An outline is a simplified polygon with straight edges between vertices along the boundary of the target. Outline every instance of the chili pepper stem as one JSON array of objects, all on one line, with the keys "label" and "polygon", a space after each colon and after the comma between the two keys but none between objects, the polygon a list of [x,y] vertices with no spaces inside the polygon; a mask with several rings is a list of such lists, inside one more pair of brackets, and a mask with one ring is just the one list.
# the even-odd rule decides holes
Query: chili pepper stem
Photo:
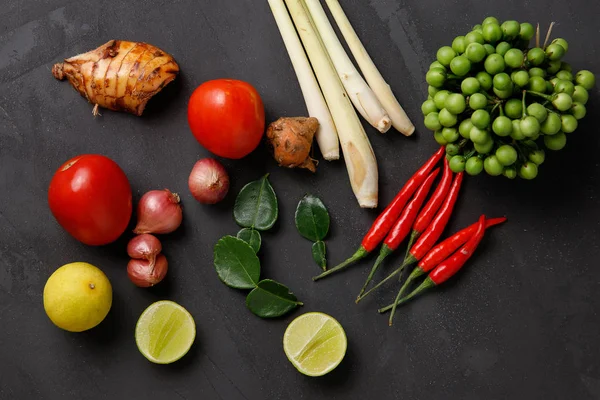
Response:
[{"label": "chili pepper stem", "polygon": [[368,295],[380,287],[395,276],[403,271],[404,268],[417,261],[412,256],[403,262],[403,264],[385,278],[369,290],[362,295],[358,296],[356,303],[360,301]]},{"label": "chili pepper stem", "polygon": [[413,298],[421,294],[425,291],[437,285],[428,277],[413,291],[408,295],[402,298],[398,298],[394,303],[387,306],[378,310],[379,313],[384,313],[400,305],[404,304]]},{"label": "chili pepper stem", "polygon": [[[409,253],[412,246],[420,234],[420,232],[413,230],[411,233],[407,247],[404,260],[406,261],[410,257],[411,257],[410,253]],[[401,281],[402,275],[400,275],[398,279]]]},{"label": "chili pepper stem", "polygon": [[343,262],[319,275],[312,278],[314,282],[315,281],[319,280],[325,277],[343,269],[367,256],[369,254],[364,247],[361,246],[352,256]]},{"label": "chili pepper stem", "polygon": [[418,266],[413,269],[413,270],[401,288],[398,295],[398,298],[401,298],[408,289],[410,287],[411,283],[421,276],[426,273]]},{"label": "chili pepper stem", "polygon": [[368,276],[357,297],[356,302],[358,302],[361,296],[365,291],[368,285],[372,280],[375,273],[379,266],[387,256],[391,254],[394,251],[388,245],[384,244],[381,249],[379,254]]},{"label": "chili pepper stem", "polygon": [[394,302],[389,319],[389,326],[392,326],[393,322],[393,318],[398,305],[404,304],[405,303],[414,297],[420,294],[424,291],[432,287],[436,286],[434,282],[430,278],[426,278],[421,285],[410,294],[402,299],[400,290]]}]

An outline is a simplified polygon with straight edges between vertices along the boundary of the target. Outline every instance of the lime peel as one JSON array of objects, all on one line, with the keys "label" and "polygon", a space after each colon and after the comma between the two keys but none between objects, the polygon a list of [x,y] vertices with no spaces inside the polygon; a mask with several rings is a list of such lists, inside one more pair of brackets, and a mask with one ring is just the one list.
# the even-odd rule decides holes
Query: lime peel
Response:
[{"label": "lime peel", "polygon": [[164,300],[151,304],[141,315],[136,325],[135,338],[139,351],[150,361],[159,364],[169,364],[182,358],[189,350],[194,341],[196,334],[196,328],[194,320],[190,313],[182,306],[172,301]]},{"label": "lime peel", "polygon": [[290,323],[284,335],[283,342],[284,350],[288,358],[298,371],[308,376],[322,376],[336,368],[343,360],[347,347],[347,338],[341,325],[332,317],[326,314],[317,312],[309,312],[298,317]]}]

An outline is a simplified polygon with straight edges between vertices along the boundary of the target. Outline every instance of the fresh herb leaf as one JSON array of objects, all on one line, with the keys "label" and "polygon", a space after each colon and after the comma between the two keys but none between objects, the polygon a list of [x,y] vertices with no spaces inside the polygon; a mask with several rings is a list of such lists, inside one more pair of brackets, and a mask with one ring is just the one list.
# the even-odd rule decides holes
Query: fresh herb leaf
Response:
[{"label": "fresh herb leaf", "polygon": [[246,299],[247,308],[256,315],[262,318],[272,318],[282,316],[303,303],[297,301],[297,298],[290,291],[287,287],[275,281],[266,279],[259,282],[256,287],[248,295]]},{"label": "fresh herb leaf", "polygon": [[320,241],[324,239],[328,233],[330,222],[330,218],[327,210],[324,204],[318,197],[309,194],[300,200],[296,210],[295,217],[296,227],[302,236],[314,242]]},{"label": "fresh herb leaf", "polygon": [[278,206],[276,194],[268,180],[268,174],[260,179],[249,183],[243,187],[236,199],[234,207],[234,218],[237,224],[245,228],[253,228],[257,230],[262,231],[272,228],[276,221],[278,216]]},{"label": "fresh herb leaf", "polygon": [[251,289],[256,287],[260,277],[260,262],[254,250],[249,244],[242,240],[232,236],[225,236],[218,241],[214,248],[214,265],[217,273],[222,282],[231,287],[241,289]]},{"label": "fresh herb leaf", "polygon": [[257,254],[260,249],[261,245],[261,237],[260,232],[254,229],[250,228],[244,228],[238,232],[237,237],[238,238],[244,241],[250,245]]},{"label": "fresh herb leaf", "polygon": [[326,271],[327,267],[326,254],[326,246],[324,242],[322,241],[318,241],[313,244],[312,249],[312,254],[313,258],[317,264],[319,266],[324,270],[322,271]]}]

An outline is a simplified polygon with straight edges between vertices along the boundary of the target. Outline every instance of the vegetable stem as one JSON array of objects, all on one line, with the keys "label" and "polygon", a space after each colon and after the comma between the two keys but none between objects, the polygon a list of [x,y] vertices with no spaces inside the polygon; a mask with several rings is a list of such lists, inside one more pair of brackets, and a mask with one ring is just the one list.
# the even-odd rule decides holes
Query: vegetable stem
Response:
[{"label": "vegetable stem", "polygon": [[335,160],[339,159],[339,143],[337,131],[328,107],[301,43],[285,6],[282,0],[268,0],[270,6],[294,69],[305,101],[309,116],[317,118],[319,122],[319,127],[316,133],[316,139],[323,157],[327,160]]},{"label": "vegetable stem", "polygon": [[313,277],[313,281],[316,281],[336,272],[343,269],[367,256],[368,252],[362,247],[354,253],[355,254],[343,262],[317,276]]},{"label": "vegetable stem", "polygon": [[406,136],[412,135],[415,128],[391,90],[390,86],[386,82],[368,54],[362,43],[344,12],[338,0],[326,0],[327,5],[356,61],[360,68],[367,82],[378,98],[391,119],[393,127]]},{"label": "vegetable stem", "polygon": [[555,24],[555,22],[551,22],[551,23],[547,32],[544,43],[543,44],[543,49],[545,50],[547,46],[549,40],[551,36],[552,31]]},{"label": "vegetable stem", "polygon": [[367,84],[357,70],[344,49],[327,17],[323,8],[319,0],[303,0],[314,23],[322,41],[339,76],[351,100],[355,107],[367,122],[384,134],[391,128],[391,120],[373,91]]},{"label": "vegetable stem", "polygon": [[[436,286],[434,282],[429,278],[428,278],[423,281],[423,283],[407,296],[400,298],[397,297],[395,301],[391,304],[378,310],[379,313],[384,313],[390,310],[390,309],[395,310],[396,307],[405,303],[429,289]],[[390,317],[389,325],[391,326],[392,324],[393,313]]]},{"label": "vegetable stem", "polygon": [[369,274],[358,295],[356,302],[358,302],[362,295],[365,291],[368,285],[371,281],[376,271],[385,258],[393,252],[391,248],[384,244],[381,249],[380,253],[375,262]]},{"label": "vegetable stem", "polygon": [[552,101],[553,97],[549,95],[535,91],[527,90],[526,92],[529,94],[531,94],[542,98],[547,100],[548,101]]},{"label": "vegetable stem", "polygon": [[301,0],[285,0],[310,60],[337,129],[352,188],[360,206],[364,208],[376,208],[378,200],[378,170],[374,153],[363,127],[345,92],[341,82],[304,8]]},{"label": "vegetable stem", "polygon": [[[406,250],[404,258],[406,261],[410,256],[410,250],[415,241],[417,240],[420,235],[420,232],[413,230],[412,230]],[[400,280],[401,282],[402,276],[401,274],[398,278],[399,282]]]},{"label": "vegetable stem", "polygon": [[416,261],[414,258],[410,257],[410,258],[404,261],[403,264],[385,278],[374,286],[356,299],[356,303],[357,303],[380,287],[388,281],[403,271],[404,268],[410,265]]}]

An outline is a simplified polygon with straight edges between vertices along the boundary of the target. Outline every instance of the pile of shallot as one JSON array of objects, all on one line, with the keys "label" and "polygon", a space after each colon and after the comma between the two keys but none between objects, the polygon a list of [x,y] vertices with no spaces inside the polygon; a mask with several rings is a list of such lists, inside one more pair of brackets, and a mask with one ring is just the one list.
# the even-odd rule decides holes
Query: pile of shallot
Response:
[{"label": "pile of shallot", "polygon": [[137,209],[137,217],[138,221],[134,231],[137,235],[128,243],[127,252],[131,258],[127,267],[128,276],[133,283],[140,287],[151,287],[163,280],[166,275],[168,268],[167,258],[161,253],[162,249],[161,241],[152,234],[166,234],[175,231],[181,224],[183,215],[179,196],[167,189],[162,190],[152,190],[143,195],[139,202]]},{"label": "pile of shallot", "polygon": [[[144,194],[140,200],[137,209],[137,224],[134,230],[136,236],[128,243],[127,252],[131,259],[128,264],[127,269],[130,280],[139,287],[151,287],[162,281],[166,275],[168,268],[167,258],[161,253],[162,247],[160,240],[154,235],[171,233],[181,225],[183,215],[179,195],[167,189],[150,191]],[[229,187],[229,177],[223,165],[213,158],[206,158],[198,161],[192,169],[188,182],[190,191],[195,199],[204,204],[214,204],[221,201],[227,194]]]}]

